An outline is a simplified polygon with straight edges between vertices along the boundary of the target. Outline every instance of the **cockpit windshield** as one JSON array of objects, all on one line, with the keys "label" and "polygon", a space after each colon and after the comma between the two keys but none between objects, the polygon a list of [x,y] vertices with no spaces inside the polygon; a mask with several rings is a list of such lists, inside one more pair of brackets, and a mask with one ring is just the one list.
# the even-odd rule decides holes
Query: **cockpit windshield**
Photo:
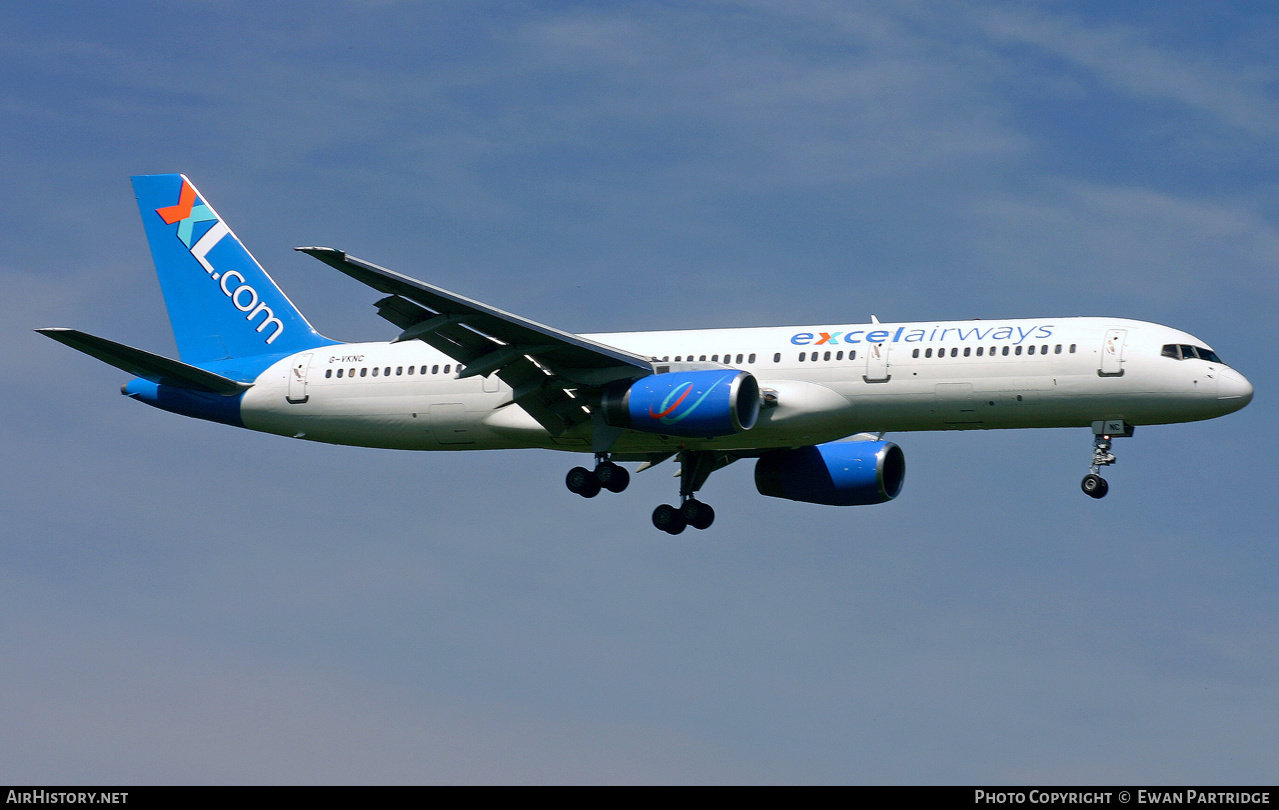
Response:
[{"label": "cockpit windshield", "polygon": [[1216,353],[1206,348],[1182,344],[1167,344],[1162,347],[1162,356],[1180,360],[1189,359],[1199,359],[1225,365]]}]

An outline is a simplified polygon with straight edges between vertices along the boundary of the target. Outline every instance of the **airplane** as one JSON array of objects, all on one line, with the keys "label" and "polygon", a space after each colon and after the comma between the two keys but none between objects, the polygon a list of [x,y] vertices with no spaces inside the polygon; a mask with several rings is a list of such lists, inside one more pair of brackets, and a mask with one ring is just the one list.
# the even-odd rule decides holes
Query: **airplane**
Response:
[{"label": "airplane", "polygon": [[905,453],[884,434],[915,431],[1090,427],[1094,454],[1080,488],[1094,499],[1109,492],[1100,468],[1116,463],[1111,440],[1133,435],[1136,426],[1212,419],[1242,409],[1254,396],[1250,381],[1223,362],[1207,343],[1183,331],[1139,320],[1093,317],[882,323],[715,329],[577,335],[549,327],[383,268],[329,247],[296,248],[374,289],[378,313],[401,331],[389,342],[341,343],[317,333],[184,174],[133,176],[132,182],[177,345],[179,361],[64,327],[35,330],[135,376],[120,389],[127,397],[174,413],[298,439],[356,446],[435,451],[534,448],[593,454],[594,464],[568,470],[566,488],[585,498],[626,489],[631,474],[621,463],[640,462],[639,471],[673,458],[679,463],[679,505],[662,504],[653,511],[652,525],[672,535],[712,525],[715,510],[695,497],[711,473],[739,459],[755,459],[755,488],[764,495],[821,505],[871,505],[895,499],[904,487]]}]

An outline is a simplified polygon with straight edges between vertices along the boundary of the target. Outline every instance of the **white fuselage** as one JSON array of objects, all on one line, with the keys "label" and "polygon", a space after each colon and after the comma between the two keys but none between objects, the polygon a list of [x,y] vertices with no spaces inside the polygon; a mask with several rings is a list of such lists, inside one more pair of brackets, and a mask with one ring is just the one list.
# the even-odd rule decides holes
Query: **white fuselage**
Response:
[{"label": "white fuselage", "polygon": [[[802,446],[827,442],[860,432],[1089,426],[1096,420],[1121,419],[1132,425],[1192,421],[1220,416],[1244,406],[1252,391],[1244,377],[1220,362],[1162,356],[1161,349],[1171,344],[1207,347],[1200,339],[1169,327],[1127,319],[1091,318],[901,323],[617,333],[583,337],[651,358],[672,368],[728,366],[752,372],[767,397],[756,426],[737,435],[696,440],[626,430],[611,449],[620,453],[672,452],[681,449],[745,449]],[[261,374],[242,400],[241,413],[246,428],[328,443],[419,450],[538,448],[591,451],[590,424],[555,438],[511,400],[511,391],[496,376],[459,378],[456,362],[421,341],[344,344],[304,352],[279,361]]]}]

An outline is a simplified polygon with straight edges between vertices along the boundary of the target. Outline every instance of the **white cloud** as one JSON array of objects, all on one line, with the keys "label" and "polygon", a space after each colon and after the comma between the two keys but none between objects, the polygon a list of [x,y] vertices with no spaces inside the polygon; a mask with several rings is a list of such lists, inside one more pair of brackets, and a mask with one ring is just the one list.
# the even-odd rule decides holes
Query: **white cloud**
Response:
[{"label": "white cloud", "polygon": [[1067,15],[1051,15],[1004,8],[975,15],[987,32],[998,40],[1030,44],[1087,71],[1115,90],[1139,98],[1173,103],[1198,111],[1259,138],[1272,138],[1279,130],[1279,105],[1271,90],[1279,75],[1274,66],[1240,61],[1225,51],[1213,49],[1178,50],[1153,44],[1150,37],[1139,29],[1120,24],[1090,25]]}]

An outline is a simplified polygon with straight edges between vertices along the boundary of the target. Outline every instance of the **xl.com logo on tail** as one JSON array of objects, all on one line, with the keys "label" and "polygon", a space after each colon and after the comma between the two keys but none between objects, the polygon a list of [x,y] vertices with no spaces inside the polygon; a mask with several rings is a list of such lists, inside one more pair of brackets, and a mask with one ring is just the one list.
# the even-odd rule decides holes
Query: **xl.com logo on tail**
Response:
[{"label": "xl.com logo on tail", "polygon": [[691,393],[694,386],[694,381],[687,381],[672,390],[656,409],[651,405],[648,410],[649,416],[665,425],[676,424],[692,414],[710,395],[717,386],[733,375],[726,375],[708,387],[704,393],[680,412],[676,413]]},{"label": "xl.com logo on tail", "polygon": [[[184,179],[177,204],[154,209],[164,222],[170,225],[177,224],[176,235],[239,311],[246,313],[246,320],[251,322],[259,315],[265,316],[255,330],[261,334],[269,325],[274,327],[272,333],[264,339],[266,344],[272,344],[284,330],[284,325],[271,308],[261,301],[258,291],[235,268],[219,272],[209,260],[208,255],[227,235],[239,244],[226,224],[219,219],[212,209],[199,200],[195,188]],[[213,221],[212,226],[192,244],[196,224]],[[232,279],[238,280],[238,286],[232,286]]]}]

